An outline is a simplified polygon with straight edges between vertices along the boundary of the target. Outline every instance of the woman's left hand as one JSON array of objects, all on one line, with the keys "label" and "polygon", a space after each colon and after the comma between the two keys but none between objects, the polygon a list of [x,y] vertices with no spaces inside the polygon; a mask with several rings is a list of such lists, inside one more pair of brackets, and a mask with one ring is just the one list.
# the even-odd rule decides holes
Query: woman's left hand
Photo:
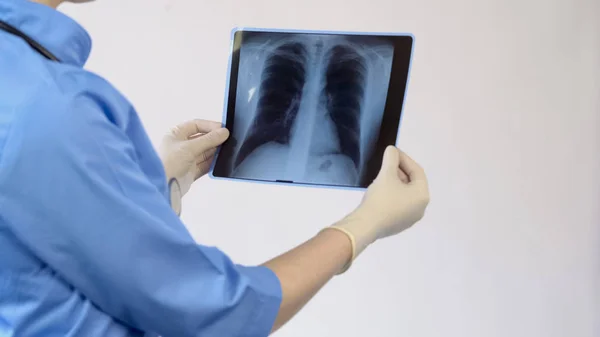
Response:
[{"label": "woman's left hand", "polygon": [[229,131],[218,122],[203,120],[192,120],[176,126],[169,131],[164,137],[159,150],[160,155],[168,180],[175,178],[179,184],[182,196],[188,192],[193,182],[208,172],[218,146],[225,142],[229,136]]}]

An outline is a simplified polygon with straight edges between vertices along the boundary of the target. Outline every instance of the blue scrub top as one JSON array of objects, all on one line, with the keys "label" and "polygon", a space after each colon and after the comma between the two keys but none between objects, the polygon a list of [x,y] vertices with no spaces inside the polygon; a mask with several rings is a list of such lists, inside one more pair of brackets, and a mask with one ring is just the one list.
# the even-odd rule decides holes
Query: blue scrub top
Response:
[{"label": "blue scrub top", "polygon": [[70,18],[48,7],[24,0],[0,0],[0,19],[18,28],[36,40],[64,62],[59,64],[45,59],[19,38],[0,30],[0,336],[87,336],[164,336],[189,337],[268,336],[278,311],[281,299],[280,283],[273,272],[263,267],[247,267],[235,264],[217,248],[198,245],[170,206],[163,167],[134,109],[126,99],[104,79],[82,69],[91,49],[91,41],[85,30]]}]

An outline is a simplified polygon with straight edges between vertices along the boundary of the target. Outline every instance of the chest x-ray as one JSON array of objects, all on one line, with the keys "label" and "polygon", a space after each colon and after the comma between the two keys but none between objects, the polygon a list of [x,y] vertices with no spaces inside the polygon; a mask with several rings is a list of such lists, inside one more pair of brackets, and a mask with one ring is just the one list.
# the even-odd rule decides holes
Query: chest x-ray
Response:
[{"label": "chest x-ray", "polygon": [[[262,32],[246,32],[234,39],[234,48],[238,48],[232,64],[234,78],[229,83],[236,88],[228,106],[226,126],[231,130],[231,137],[220,153],[213,175],[222,177],[264,181],[354,187],[361,187],[370,167],[376,159],[373,155],[378,146],[383,146],[380,135],[386,109],[396,46],[393,39],[376,36],[304,33]],[[392,132],[397,133],[400,111],[395,111],[397,117]],[[404,95],[403,91],[394,95]]]}]

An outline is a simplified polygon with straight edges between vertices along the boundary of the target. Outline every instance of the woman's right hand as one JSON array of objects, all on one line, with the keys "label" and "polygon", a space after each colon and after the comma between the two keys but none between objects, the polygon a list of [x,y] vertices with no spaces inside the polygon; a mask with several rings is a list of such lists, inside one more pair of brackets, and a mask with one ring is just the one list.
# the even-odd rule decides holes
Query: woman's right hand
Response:
[{"label": "woman's right hand", "polygon": [[354,258],[360,254],[367,246],[379,239],[397,234],[407,229],[420,220],[424,216],[425,210],[429,203],[429,194],[427,178],[422,168],[412,159],[394,146],[388,146],[385,151],[381,169],[376,178],[369,187],[357,209],[332,227],[339,229],[349,235],[354,246]]}]

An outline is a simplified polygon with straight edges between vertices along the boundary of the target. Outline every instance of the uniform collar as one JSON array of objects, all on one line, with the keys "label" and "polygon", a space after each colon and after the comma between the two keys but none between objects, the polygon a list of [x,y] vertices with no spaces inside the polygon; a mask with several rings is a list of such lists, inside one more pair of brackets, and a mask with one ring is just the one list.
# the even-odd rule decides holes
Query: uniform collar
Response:
[{"label": "uniform collar", "polygon": [[89,35],[82,26],[64,14],[47,6],[27,0],[0,0],[0,19],[20,30],[36,41],[53,54],[64,63],[80,67],[84,66],[91,52],[91,39]]}]

